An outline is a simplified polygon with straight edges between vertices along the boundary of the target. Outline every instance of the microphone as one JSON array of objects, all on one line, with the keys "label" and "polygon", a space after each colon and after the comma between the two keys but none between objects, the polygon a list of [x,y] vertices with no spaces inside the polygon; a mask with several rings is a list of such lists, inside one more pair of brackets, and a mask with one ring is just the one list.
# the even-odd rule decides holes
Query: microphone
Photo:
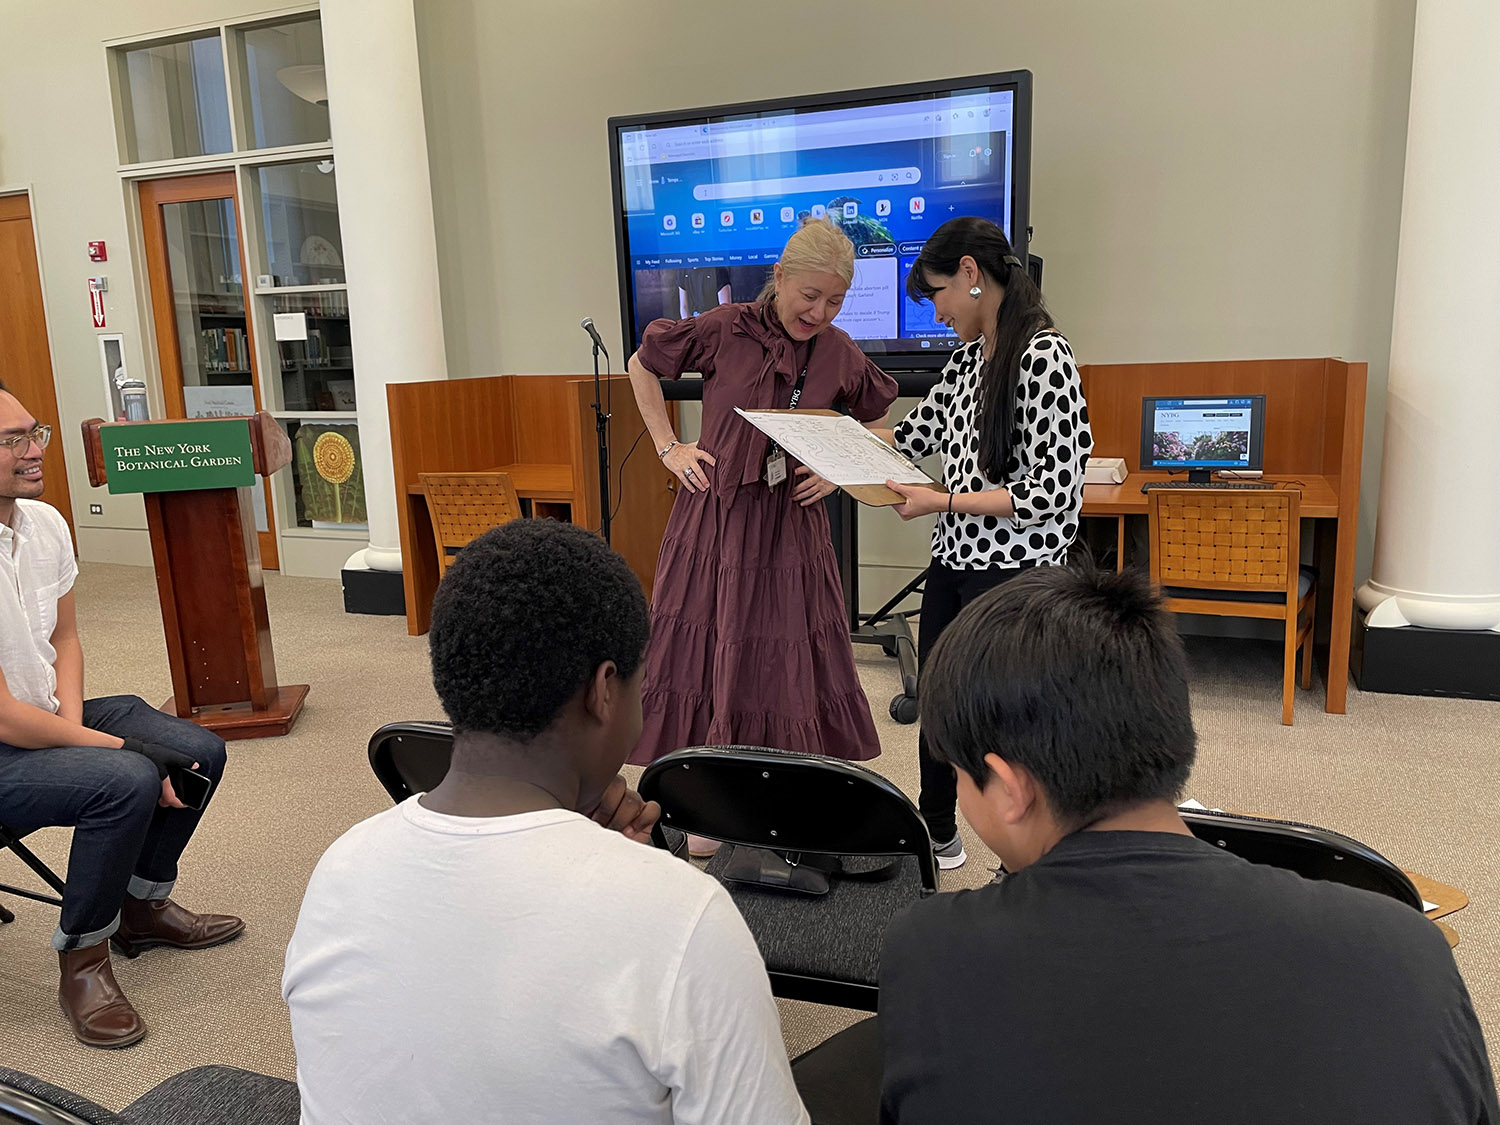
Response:
[{"label": "microphone", "polygon": [[580,325],[588,334],[597,348],[607,354],[607,349],[602,340],[596,328],[592,317],[586,317],[581,320]]}]

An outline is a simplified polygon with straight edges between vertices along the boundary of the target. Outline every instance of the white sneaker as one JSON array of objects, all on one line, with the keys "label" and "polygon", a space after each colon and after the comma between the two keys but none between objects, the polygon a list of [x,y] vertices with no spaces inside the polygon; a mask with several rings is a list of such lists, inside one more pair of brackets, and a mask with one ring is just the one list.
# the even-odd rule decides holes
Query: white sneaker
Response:
[{"label": "white sneaker", "polygon": [[954,837],[949,841],[941,845],[934,845],[933,850],[939,870],[951,870],[961,867],[968,859],[960,834],[955,833]]}]

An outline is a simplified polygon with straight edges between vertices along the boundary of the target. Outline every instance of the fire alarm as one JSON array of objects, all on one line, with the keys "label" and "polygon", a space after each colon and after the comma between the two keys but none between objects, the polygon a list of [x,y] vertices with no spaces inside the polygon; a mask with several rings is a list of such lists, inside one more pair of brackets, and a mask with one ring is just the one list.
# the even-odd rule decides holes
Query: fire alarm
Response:
[{"label": "fire alarm", "polygon": [[88,246],[89,260],[92,262],[103,262],[107,261],[106,241],[99,241],[89,241]]}]

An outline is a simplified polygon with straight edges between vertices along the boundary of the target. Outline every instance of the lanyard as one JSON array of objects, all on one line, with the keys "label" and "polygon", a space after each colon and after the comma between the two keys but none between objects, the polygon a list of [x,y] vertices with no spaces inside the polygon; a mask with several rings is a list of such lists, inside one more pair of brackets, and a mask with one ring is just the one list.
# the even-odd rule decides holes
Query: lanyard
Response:
[{"label": "lanyard", "polygon": [[[788,409],[795,409],[802,395],[817,337],[815,336],[809,342],[809,347],[804,366],[793,388]],[[770,447],[769,459],[775,459],[783,454],[779,444],[773,441]]]},{"label": "lanyard", "polygon": [[815,335],[809,342],[809,348],[804,366],[793,390],[788,409],[795,409],[801,398],[817,337]]}]

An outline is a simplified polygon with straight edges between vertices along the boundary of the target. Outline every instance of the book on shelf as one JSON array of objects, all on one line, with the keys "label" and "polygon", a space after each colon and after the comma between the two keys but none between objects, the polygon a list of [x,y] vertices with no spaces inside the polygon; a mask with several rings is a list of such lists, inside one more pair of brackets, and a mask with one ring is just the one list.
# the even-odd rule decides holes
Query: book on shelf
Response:
[{"label": "book on shelf", "polygon": [[251,367],[246,332],[243,328],[205,328],[200,331],[201,346],[204,369],[208,371],[247,371]]}]

